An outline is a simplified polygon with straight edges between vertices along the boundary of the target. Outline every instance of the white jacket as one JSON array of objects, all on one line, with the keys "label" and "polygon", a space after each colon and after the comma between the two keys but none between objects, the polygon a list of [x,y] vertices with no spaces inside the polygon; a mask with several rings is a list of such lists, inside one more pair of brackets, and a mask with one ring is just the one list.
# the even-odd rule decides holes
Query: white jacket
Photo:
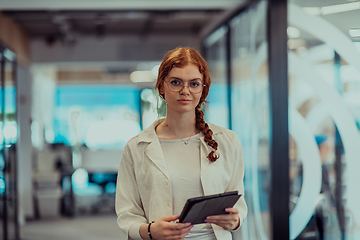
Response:
[{"label": "white jacket", "polygon": [[[172,197],[170,180],[161,146],[155,131],[156,126],[162,122],[163,118],[154,122],[152,125],[130,140],[125,147],[120,163],[118,174],[116,192],[116,207],[117,221],[120,228],[124,231],[124,235],[129,239],[129,231],[133,231],[131,235],[137,235],[140,240],[139,230],[140,225],[155,221],[165,216],[173,215],[172,210]],[[206,195],[216,194],[228,191],[238,190],[240,194],[244,194],[243,178],[244,176],[244,167],[240,142],[236,134],[232,131],[209,123],[209,127],[213,132],[213,137],[218,143],[218,150],[215,152],[220,155],[219,159],[213,163],[206,158],[211,149],[204,140],[201,136],[201,182],[205,196]],[[218,240],[223,240],[232,239],[231,233],[216,225],[212,224],[214,232]],[[247,214],[247,206],[243,197],[241,197],[235,206],[239,211],[240,223],[242,224]]]}]

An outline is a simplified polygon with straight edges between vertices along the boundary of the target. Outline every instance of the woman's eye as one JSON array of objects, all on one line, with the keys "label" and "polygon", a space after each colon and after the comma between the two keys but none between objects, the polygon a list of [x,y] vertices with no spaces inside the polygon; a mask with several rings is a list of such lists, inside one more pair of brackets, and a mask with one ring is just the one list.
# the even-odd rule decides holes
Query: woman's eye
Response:
[{"label": "woman's eye", "polygon": [[198,82],[191,82],[190,85],[190,87],[194,87],[193,88],[201,86],[200,85],[200,83]]},{"label": "woman's eye", "polygon": [[181,85],[181,81],[179,80],[172,80],[170,83],[173,85]]}]

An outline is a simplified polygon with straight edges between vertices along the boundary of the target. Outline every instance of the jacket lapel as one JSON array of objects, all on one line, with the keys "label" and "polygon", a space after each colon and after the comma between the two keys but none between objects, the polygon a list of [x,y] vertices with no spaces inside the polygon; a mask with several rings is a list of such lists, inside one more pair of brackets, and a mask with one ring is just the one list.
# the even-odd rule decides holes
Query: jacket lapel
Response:
[{"label": "jacket lapel", "polygon": [[154,140],[149,143],[149,144],[145,149],[145,153],[149,159],[153,162],[166,177],[170,180],[170,177],[169,177],[166,164],[162,149],[160,143],[158,139],[154,139]]},{"label": "jacket lapel", "polygon": [[150,127],[142,131],[139,135],[138,140],[138,144],[142,142],[148,143],[148,144],[145,148],[145,153],[148,158],[152,161],[165,176],[170,180],[170,178],[168,174],[166,163],[160,143],[155,131],[156,126],[161,123],[164,119],[160,119],[160,120],[155,121]]}]

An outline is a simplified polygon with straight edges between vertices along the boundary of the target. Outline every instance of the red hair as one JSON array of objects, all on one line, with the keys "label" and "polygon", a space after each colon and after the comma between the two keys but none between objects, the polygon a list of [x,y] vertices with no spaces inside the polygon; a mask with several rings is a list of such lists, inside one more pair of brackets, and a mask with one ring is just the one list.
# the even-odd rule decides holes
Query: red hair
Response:
[{"label": "red hair", "polygon": [[203,75],[203,80],[204,86],[200,100],[198,104],[195,109],[196,121],[196,128],[200,130],[204,135],[204,139],[206,143],[214,149],[209,153],[207,157],[211,162],[215,162],[219,157],[215,152],[217,150],[218,144],[212,137],[213,133],[204,119],[204,114],[201,108],[202,103],[204,103],[208,94],[211,83],[210,75],[206,61],[202,57],[199,52],[191,48],[178,47],[167,54],[161,64],[159,68],[159,72],[157,80],[155,87],[158,90],[161,97],[164,98],[164,93],[159,90],[164,87],[165,78],[174,67],[180,68],[185,66],[189,64],[194,64],[199,68],[199,72]]}]

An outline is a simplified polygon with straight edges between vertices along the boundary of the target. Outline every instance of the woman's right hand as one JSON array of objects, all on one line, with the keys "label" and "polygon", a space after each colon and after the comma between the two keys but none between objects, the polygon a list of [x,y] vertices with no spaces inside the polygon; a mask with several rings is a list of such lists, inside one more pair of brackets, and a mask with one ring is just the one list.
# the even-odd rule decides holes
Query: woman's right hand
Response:
[{"label": "woman's right hand", "polygon": [[150,232],[154,240],[173,240],[177,239],[182,240],[189,232],[193,226],[189,223],[179,223],[171,222],[178,219],[180,215],[170,215],[172,216],[167,216],[163,217],[150,225]]}]

